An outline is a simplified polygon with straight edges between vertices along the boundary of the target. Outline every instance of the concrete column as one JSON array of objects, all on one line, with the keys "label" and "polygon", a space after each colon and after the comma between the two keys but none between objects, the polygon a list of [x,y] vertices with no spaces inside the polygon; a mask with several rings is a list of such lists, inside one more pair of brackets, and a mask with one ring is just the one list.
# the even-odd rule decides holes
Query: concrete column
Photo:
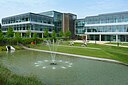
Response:
[{"label": "concrete column", "polygon": [[118,42],[118,35],[116,35],[116,42]]},{"label": "concrete column", "polygon": [[15,36],[16,32],[15,34],[14,32],[14,38]]},{"label": "concrete column", "polygon": [[42,39],[43,37],[43,32],[42,34]]},{"label": "concrete column", "polygon": [[31,34],[30,32],[29,38],[31,38]]},{"label": "concrete column", "polygon": [[125,35],[125,42],[127,42],[127,35]]},{"label": "concrete column", "polygon": [[87,34],[86,36],[86,43],[87,41]]},{"label": "concrete column", "polygon": [[101,41],[101,33],[99,36],[99,41]]},{"label": "concrete column", "polygon": [[22,37],[22,32],[21,34],[21,39]]}]

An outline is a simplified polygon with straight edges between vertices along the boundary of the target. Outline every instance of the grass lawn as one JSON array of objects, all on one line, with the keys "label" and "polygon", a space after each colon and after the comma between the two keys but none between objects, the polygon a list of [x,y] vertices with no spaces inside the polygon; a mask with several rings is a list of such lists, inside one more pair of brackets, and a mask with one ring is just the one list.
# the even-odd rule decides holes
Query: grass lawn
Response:
[{"label": "grass lawn", "polygon": [[[96,44],[88,44],[88,45],[87,47],[83,47],[79,46],[82,44],[78,43],[74,43],[76,44],[73,46],[69,46],[68,43],[63,43],[65,44],[60,44],[62,45],[58,46],[58,50],[56,51],[61,52],[73,54],[77,54],[80,55],[89,56],[101,58],[105,58],[117,60],[125,63],[128,63],[128,48],[119,47],[111,46],[102,45]],[[49,50],[47,46],[40,44],[36,45],[30,45],[30,47],[38,49],[47,50]],[[99,48],[97,49],[92,49],[94,48]],[[79,47],[76,47],[77,46]]]},{"label": "grass lawn", "polygon": [[[0,54],[2,51],[6,51],[6,46],[0,46]],[[21,50],[24,49],[20,46],[14,45],[16,46],[12,46],[17,50]]]}]

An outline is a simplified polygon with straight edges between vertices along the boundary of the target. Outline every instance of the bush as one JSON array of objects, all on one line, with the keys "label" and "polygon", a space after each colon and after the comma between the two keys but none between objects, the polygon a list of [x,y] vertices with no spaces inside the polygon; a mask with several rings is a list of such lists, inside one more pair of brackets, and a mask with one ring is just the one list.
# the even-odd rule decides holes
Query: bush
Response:
[{"label": "bush", "polygon": [[16,39],[12,38],[4,38],[4,39],[0,41],[0,44],[1,46],[10,44],[11,45],[16,45],[17,43]]},{"label": "bush", "polygon": [[33,43],[34,39],[32,38],[23,38],[21,42],[22,44],[26,45],[27,44],[31,44],[32,41]]},{"label": "bush", "polygon": [[2,40],[0,40],[0,46],[7,45],[17,45],[19,43],[26,45],[27,44],[31,44],[31,42],[34,42],[39,43],[43,41],[43,39],[39,38],[33,39],[35,38],[22,38],[19,40],[18,40],[15,38],[5,38]]}]

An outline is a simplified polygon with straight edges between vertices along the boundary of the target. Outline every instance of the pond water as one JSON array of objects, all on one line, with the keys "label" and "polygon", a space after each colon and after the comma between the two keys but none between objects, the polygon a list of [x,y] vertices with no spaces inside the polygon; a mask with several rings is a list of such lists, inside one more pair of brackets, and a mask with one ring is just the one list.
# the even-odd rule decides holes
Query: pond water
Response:
[{"label": "pond water", "polygon": [[57,65],[50,65],[51,59],[50,54],[41,52],[37,52],[33,51],[24,50],[22,51],[17,51],[13,53],[4,53],[0,54],[0,62],[2,62],[8,69],[17,74],[20,75],[28,76],[31,75],[37,76],[38,79],[48,85],[128,85],[128,67],[123,65],[105,62],[90,60],[85,59],[81,58],[71,57],[73,56],[67,56],[57,55],[56,58]]}]

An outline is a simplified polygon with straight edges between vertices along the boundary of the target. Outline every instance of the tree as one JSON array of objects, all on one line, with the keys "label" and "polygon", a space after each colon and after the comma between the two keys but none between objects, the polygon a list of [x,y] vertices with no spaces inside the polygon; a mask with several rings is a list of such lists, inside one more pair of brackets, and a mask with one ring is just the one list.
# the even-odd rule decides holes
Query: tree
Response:
[{"label": "tree", "polygon": [[29,38],[31,34],[31,31],[29,30],[27,30],[26,35],[27,38]]},{"label": "tree", "polygon": [[4,37],[1,29],[0,30],[0,45],[4,44],[3,43],[3,41]]},{"label": "tree", "polygon": [[56,39],[56,33],[53,29],[52,35],[51,33],[52,39]]},{"label": "tree", "polygon": [[0,31],[1,29],[1,23],[0,25]]},{"label": "tree", "polygon": [[59,33],[59,37],[63,37],[64,35],[63,31],[61,30]]},{"label": "tree", "polygon": [[33,38],[36,39],[37,37],[37,35],[36,31],[33,35]]},{"label": "tree", "polygon": [[33,38],[35,42],[36,45],[37,36],[37,33],[36,32],[33,34]]},{"label": "tree", "polygon": [[12,27],[9,27],[7,31],[7,36],[8,38],[12,38],[14,36],[14,32]]},{"label": "tree", "polygon": [[0,41],[2,41],[4,37],[1,29],[0,30]]},{"label": "tree", "polygon": [[17,32],[15,34],[15,38],[17,42],[17,44],[20,42],[21,38],[21,33]]},{"label": "tree", "polygon": [[69,32],[68,30],[65,34],[65,38],[70,38],[71,34],[70,30]]},{"label": "tree", "polygon": [[44,33],[44,37],[48,38],[49,36],[48,29],[45,29]]}]

